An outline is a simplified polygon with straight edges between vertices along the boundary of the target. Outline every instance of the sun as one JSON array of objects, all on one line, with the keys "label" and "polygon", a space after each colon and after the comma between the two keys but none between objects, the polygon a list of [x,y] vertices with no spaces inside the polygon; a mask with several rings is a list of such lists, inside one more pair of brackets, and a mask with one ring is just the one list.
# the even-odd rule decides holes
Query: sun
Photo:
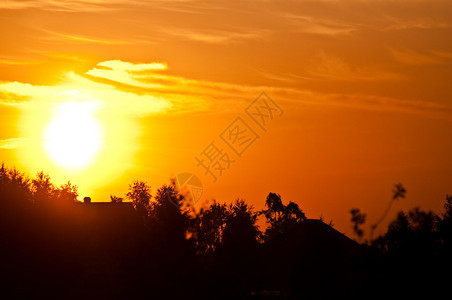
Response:
[{"label": "sun", "polygon": [[74,169],[81,169],[90,165],[93,161],[100,150],[102,145],[102,132],[101,127],[94,114],[95,110],[95,105],[90,102],[77,102],[73,102],[63,103],[58,105],[52,118],[44,129],[43,136],[43,146],[47,154],[53,162],[62,167]]}]

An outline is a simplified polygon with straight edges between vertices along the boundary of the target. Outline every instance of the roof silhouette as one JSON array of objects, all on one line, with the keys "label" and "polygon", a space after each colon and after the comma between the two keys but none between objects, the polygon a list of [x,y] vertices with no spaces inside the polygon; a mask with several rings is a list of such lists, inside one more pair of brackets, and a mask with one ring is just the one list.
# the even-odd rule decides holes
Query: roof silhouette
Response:
[{"label": "roof silhouette", "polygon": [[[261,289],[258,294],[265,290],[275,291],[284,294],[296,287],[306,291],[306,293],[317,291],[333,288],[346,288],[348,283],[353,279],[343,272],[360,259],[364,250],[361,245],[349,238],[332,227],[317,219],[306,219],[281,235],[277,236],[263,245],[260,255],[265,264],[260,271]],[[316,296],[305,294],[307,298]]]}]

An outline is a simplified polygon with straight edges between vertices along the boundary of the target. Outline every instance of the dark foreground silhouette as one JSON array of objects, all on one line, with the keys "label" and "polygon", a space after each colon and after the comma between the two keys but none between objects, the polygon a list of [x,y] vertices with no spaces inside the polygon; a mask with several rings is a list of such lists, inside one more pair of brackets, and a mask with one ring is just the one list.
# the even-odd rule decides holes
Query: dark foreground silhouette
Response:
[{"label": "dark foreground silhouette", "polygon": [[[365,244],[355,242],[320,220],[307,219],[302,210],[293,201],[285,205],[278,194],[269,193],[264,211],[256,211],[242,199],[229,204],[214,203],[196,213],[187,206],[190,199],[177,192],[173,185],[163,186],[152,197],[150,187],[144,182],[133,182],[126,197],[132,202],[124,202],[122,197],[111,196],[111,203],[96,203],[87,198],[79,203],[76,187],[69,183],[59,187],[54,186],[47,175],[39,173],[33,181],[16,170],[2,165],[0,169],[0,195],[1,285],[3,294],[18,298],[40,297],[71,298],[183,298],[187,299],[248,298],[289,298],[312,299],[348,298],[373,299],[398,299],[433,298],[441,294],[450,297],[452,228],[452,197],[447,196],[444,213],[440,216],[417,209],[406,213],[401,212],[388,228],[387,233]],[[363,236],[359,226],[365,222],[365,215],[354,209],[351,218],[359,239]],[[255,224],[260,216],[266,219],[268,226],[263,233]]]}]

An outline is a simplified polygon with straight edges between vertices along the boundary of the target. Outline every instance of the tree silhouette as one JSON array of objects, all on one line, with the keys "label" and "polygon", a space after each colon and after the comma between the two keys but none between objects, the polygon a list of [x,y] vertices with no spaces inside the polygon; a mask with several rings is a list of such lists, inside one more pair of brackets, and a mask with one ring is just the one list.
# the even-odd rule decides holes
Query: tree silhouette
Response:
[{"label": "tree silhouette", "polygon": [[269,226],[266,230],[264,238],[267,240],[284,233],[298,223],[306,220],[306,216],[296,203],[290,201],[287,206],[282,203],[281,196],[278,194],[273,193],[269,193],[266,200],[266,208],[259,213],[262,214],[266,217]]},{"label": "tree silhouette", "polygon": [[395,220],[389,224],[387,232],[375,242],[381,249],[383,251],[392,255],[402,255],[406,257],[411,257],[415,255],[429,256],[434,254],[438,242],[437,225],[440,220],[437,215],[430,211],[423,211],[418,208],[414,208],[407,213],[399,212]]},{"label": "tree silhouette", "polygon": [[58,205],[59,206],[64,205],[62,206],[68,205],[77,201],[78,193],[78,188],[75,184],[74,186],[70,181],[57,187],[53,184],[49,175],[42,171],[37,173],[36,178],[32,180],[31,191],[32,189],[33,195],[34,203],[40,205],[49,206],[49,207]]},{"label": "tree silhouette", "polygon": [[32,202],[31,181],[25,174],[20,172],[16,168],[7,168],[3,162],[0,168],[0,217],[7,219],[13,219],[24,215],[25,211],[31,208]]},{"label": "tree silhouette", "polygon": [[129,185],[129,191],[126,195],[127,198],[131,200],[138,214],[142,216],[147,216],[149,209],[149,204],[152,197],[150,191],[151,187],[145,182],[138,180]]},{"label": "tree silhouette", "polygon": [[223,232],[223,245],[227,248],[231,249],[231,251],[237,250],[237,247],[244,249],[249,247],[252,248],[257,245],[257,238],[259,235],[259,231],[256,224],[258,213],[253,211],[253,207],[248,205],[243,199],[238,199],[229,205],[228,209],[229,211],[227,215]]},{"label": "tree silhouette", "polygon": [[75,184],[74,186],[69,180],[68,182],[62,185],[61,185],[59,189],[55,189],[54,192],[55,195],[57,200],[60,201],[68,203],[72,203],[77,201],[78,193],[78,188]]},{"label": "tree silhouette", "polygon": [[[286,206],[277,193],[269,193],[263,211],[256,211],[244,200],[237,199],[230,204],[215,202],[197,213],[183,205],[187,199],[177,191],[173,185],[162,185],[152,199],[150,187],[142,180],[131,183],[127,195],[139,213],[135,213],[128,205],[113,205],[123,201],[122,197],[110,195],[111,202],[100,205],[79,205],[77,187],[70,182],[59,186],[54,185],[47,174],[40,172],[32,179],[13,168],[7,168],[3,163],[0,167],[0,240],[4,241],[0,250],[2,260],[1,281],[3,290],[13,291],[17,297],[28,298],[32,295],[53,298],[69,295],[76,297],[91,295],[102,295],[124,298],[164,297],[169,295],[181,298],[214,298],[218,296],[236,298],[273,296],[284,298],[310,298],[360,296],[369,290],[379,296],[395,296],[393,289],[401,295],[417,296],[418,290],[423,287],[430,293],[449,283],[448,271],[452,266],[452,196],[447,195],[442,215],[416,208],[399,214],[389,225],[386,232],[368,245],[360,245],[318,220],[306,220],[306,216],[296,203],[290,201]],[[354,231],[360,239],[363,235],[362,228],[367,216],[355,207],[350,212]],[[268,224],[264,240],[257,224],[259,215],[264,215]],[[406,190],[399,184],[394,187],[392,202],[404,197]],[[391,202],[383,216],[390,210]],[[197,288],[202,281],[203,289]]]},{"label": "tree silhouette", "polygon": [[438,223],[438,229],[440,236],[441,240],[443,243],[443,248],[442,250],[446,253],[451,253],[452,247],[452,195],[447,195],[446,198],[446,202],[444,205],[445,212],[443,213],[441,218],[439,222]]},{"label": "tree silhouette", "polygon": [[112,203],[122,203],[124,199],[121,197],[116,196],[112,195],[110,195],[110,199]]},{"label": "tree silhouette", "polygon": [[158,189],[155,197],[155,201],[150,204],[150,212],[151,222],[160,228],[160,232],[164,235],[163,238],[168,242],[180,246],[186,239],[189,226],[189,219],[188,212],[182,210],[182,206],[176,204],[182,203],[184,201],[184,197],[177,192],[173,186],[169,185],[164,185]]},{"label": "tree silhouette", "polygon": [[284,208],[284,206],[282,203],[281,196],[278,194],[274,193],[270,193],[267,197],[265,205],[266,205],[267,209],[267,210],[262,211],[269,222],[273,222],[279,219]]},{"label": "tree silhouette", "polygon": [[208,209],[202,209],[193,220],[193,227],[192,231],[195,239],[198,253],[205,255],[213,254],[220,245],[222,241],[222,237],[225,225],[229,215],[229,211],[227,205],[218,203],[215,200]]},{"label": "tree silhouette", "polygon": [[51,181],[50,176],[42,171],[37,173],[36,178],[32,180],[33,192],[34,202],[38,204],[48,204],[48,202],[53,200],[55,187]]},{"label": "tree silhouette", "polygon": [[358,241],[360,241],[364,233],[360,226],[365,223],[366,218],[366,214],[361,213],[359,208],[354,208],[350,210],[351,215],[351,221],[353,224],[353,229],[358,238]]},{"label": "tree silhouette", "polygon": [[399,198],[405,198],[406,190],[401,183],[397,184],[396,184],[394,189],[392,190],[393,192],[393,200],[397,200]]},{"label": "tree silhouette", "polygon": [[385,218],[389,212],[394,202],[398,200],[400,198],[405,198],[406,190],[401,183],[399,183],[394,185],[393,194],[392,200],[389,203],[381,217],[378,219],[376,223],[371,226],[370,241],[374,240],[373,239],[373,234],[375,230],[378,226]]}]

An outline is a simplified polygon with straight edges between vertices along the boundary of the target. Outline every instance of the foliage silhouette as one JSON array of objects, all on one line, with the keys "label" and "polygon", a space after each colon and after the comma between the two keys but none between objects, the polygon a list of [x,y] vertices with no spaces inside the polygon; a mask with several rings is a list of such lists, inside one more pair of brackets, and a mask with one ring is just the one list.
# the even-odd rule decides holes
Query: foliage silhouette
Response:
[{"label": "foliage silhouette", "polygon": [[110,199],[112,203],[123,203],[123,199],[124,200],[122,197],[114,196],[115,195],[110,195]]},{"label": "foliage silhouette", "polygon": [[210,255],[214,253],[217,248],[221,245],[224,228],[229,215],[229,211],[227,205],[218,203],[215,201],[210,205],[208,209],[201,209],[192,222],[192,231],[196,241],[197,253],[204,255]]},{"label": "foliage silhouette", "polygon": [[364,233],[360,226],[365,223],[366,219],[366,214],[361,213],[359,209],[358,208],[354,208],[350,210],[351,216],[352,214],[351,221],[353,224],[353,230],[357,237],[359,242],[360,242],[362,237]]},{"label": "foliage silhouette", "polygon": [[278,235],[283,234],[300,222],[306,221],[306,216],[296,203],[290,201],[287,206],[282,203],[280,194],[270,193],[267,197],[265,205],[267,209],[260,211],[265,217],[269,226],[265,232],[264,239],[267,240],[271,239]]},{"label": "foliage silhouette", "polygon": [[[368,244],[358,244],[320,220],[308,219],[298,205],[293,202],[284,205],[279,194],[269,193],[263,210],[257,211],[244,200],[238,199],[228,204],[214,201],[206,208],[196,211],[186,206],[187,199],[172,184],[160,186],[153,197],[149,184],[142,181],[133,181],[126,196],[131,202],[125,202],[122,197],[111,196],[111,202],[97,203],[83,203],[77,200],[77,187],[69,182],[60,186],[54,185],[47,174],[40,172],[32,179],[14,168],[9,168],[2,164],[0,168],[0,230],[1,286],[5,295],[11,293],[18,298],[44,297],[49,298],[164,298],[256,298],[260,297],[322,299],[347,297],[352,298],[378,298],[417,297],[423,289],[431,297],[450,283],[450,275],[441,275],[452,267],[451,251],[452,237],[452,196],[447,196],[444,207],[445,211],[440,215],[417,208],[398,214],[388,227],[387,232]],[[366,216],[354,208],[351,212],[355,232],[359,232]],[[406,194],[404,188],[399,184],[394,191],[393,202]],[[257,224],[259,216],[263,216],[268,223],[263,235]]]},{"label": "foliage silhouette", "polygon": [[385,219],[391,208],[394,202],[401,198],[405,198],[406,190],[401,183],[399,183],[394,185],[394,189],[392,190],[393,194],[392,200],[389,203],[381,217],[377,220],[377,222],[372,225],[371,228],[370,237],[370,241],[374,240],[373,239],[373,235],[375,230],[381,222]]},{"label": "foliage silhouette", "polygon": [[241,251],[256,247],[257,245],[257,239],[259,235],[259,231],[256,224],[258,213],[254,211],[252,206],[250,206],[242,199],[237,199],[235,202],[230,204],[228,210],[226,217],[223,233],[222,242],[222,246],[230,251]]},{"label": "foliage silhouette", "polygon": [[150,204],[150,215],[153,222],[163,230],[166,238],[172,238],[177,239],[180,241],[184,241],[186,237],[189,224],[189,219],[187,211],[183,211],[180,206],[173,204],[183,202],[183,196],[178,193],[173,186],[165,185],[158,189],[155,197],[155,201]]},{"label": "foliage silhouette", "polygon": [[138,213],[142,216],[147,216],[149,211],[149,207],[150,201],[152,197],[150,192],[151,188],[146,182],[137,180],[133,182],[133,183],[129,185],[129,191],[126,195],[127,198],[132,201],[133,204]]}]

